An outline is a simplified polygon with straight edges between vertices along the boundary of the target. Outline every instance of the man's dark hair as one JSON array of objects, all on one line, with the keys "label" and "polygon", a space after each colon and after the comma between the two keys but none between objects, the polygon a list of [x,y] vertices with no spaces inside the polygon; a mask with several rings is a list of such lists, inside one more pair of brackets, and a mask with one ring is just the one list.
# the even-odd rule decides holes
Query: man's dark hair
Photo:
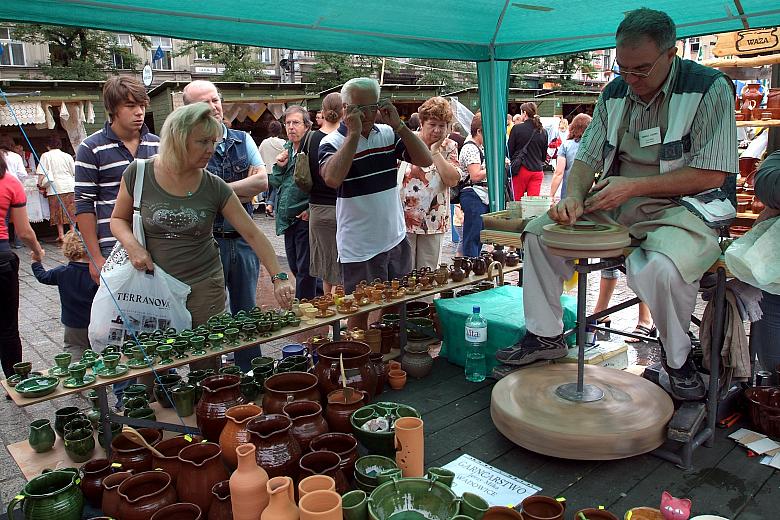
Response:
[{"label": "man's dark hair", "polygon": [[150,99],[143,84],[137,79],[123,76],[113,76],[104,83],[102,90],[104,106],[109,116],[112,117],[121,105],[127,101],[130,96],[135,102],[144,104],[148,106]]},{"label": "man's dark hair", "polygon": [[655,42],[661,52],[676,46],[676,28],[672,19],[665,12],[644,8],[640,8],[627,13],[624,19],[618,27],[616,34],[616,46],[636,45],[645,36]]}]

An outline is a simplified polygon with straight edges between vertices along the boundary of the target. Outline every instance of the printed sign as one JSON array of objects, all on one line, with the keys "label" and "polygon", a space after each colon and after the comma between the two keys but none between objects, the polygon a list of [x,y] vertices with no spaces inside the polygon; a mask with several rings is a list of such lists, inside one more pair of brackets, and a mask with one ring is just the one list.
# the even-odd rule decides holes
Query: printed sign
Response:
[{"label": "printed sign", "polygon": [[453,492],[458,496],[465,492],[470,492],[478,495],[485,499],[491,506],[515,506],[521,503],[523,499],[538,492],[541,488],[491,466],[484,462],[466,454],[444,466],[444,468],[454,472],[455,476],[452,487]]}]

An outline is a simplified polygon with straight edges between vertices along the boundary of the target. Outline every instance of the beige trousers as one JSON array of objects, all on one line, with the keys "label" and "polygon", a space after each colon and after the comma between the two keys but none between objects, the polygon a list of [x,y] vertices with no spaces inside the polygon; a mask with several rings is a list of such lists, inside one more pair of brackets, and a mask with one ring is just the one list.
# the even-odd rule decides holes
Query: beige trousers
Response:
[{"label": "beige trousers", "polygon": [[443,233],[429,234],[421,234],[407,233],[407,238],[410,243],[414,270],[423,267],[428,267],[435,270],[438,266],[440,257]]}]

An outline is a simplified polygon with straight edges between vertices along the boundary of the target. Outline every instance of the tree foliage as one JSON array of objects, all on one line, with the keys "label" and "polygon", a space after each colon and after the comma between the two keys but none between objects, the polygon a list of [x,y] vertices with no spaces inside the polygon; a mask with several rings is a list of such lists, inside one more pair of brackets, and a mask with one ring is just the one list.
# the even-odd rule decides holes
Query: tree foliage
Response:
[{"label": "tree foliage", "polygon": [[224,66],[224,70],[218,79],[222,81],[249,82],[259,81],[268,79],[267,75],[263,72],[264,66],[257,58],[258,48],[240,45],[193,41],[184,46],[176,55],[179,56],[189,54],[193,50],[207,57],[212,64]]},{"label": "tree foliage", "polygon": [[537,78],[539,83],[550,82],[557,84],[560,90],[583,90],[587,88],[570,77],[577,72],[594,72],[589,51],[577,53],[564,54],[539,58],[532,58],[512,61],[511,74],[528,75],[527,79],[520,76],[511,76],[511,87],[524,88],[530,87],[529,80]]},{"label": "tree foliage", "polygon": [[451,60],[421,59],[411,59],[409,63],[418,67],[410,67],[419,77],[416,84],[427,85],[442,85],[441,94],[447,93],[477,85],[476,65],[472,62],[457,61]]},{"label": "tree foliage", "polygon": [[[382,59],[377,57],[360,55],[351,55],[335,53],[317,52],[314,58],[315,62],[310,73],[306,76],[306,81],[314,84],[314,91],[320,92],[344,83],[348,80],[357,77],[379,77],[381,73]],[[387,60],[386,69],[394,66]]]},{"label": "tree foliage", "polygon": [[[42,72],[51,79],[104,80],[108,71],[115,71],[114,54],[121,56],[125,68],[135,69],[140,63],[140,58],[132,54],[128,48],[119,46],[116,35],[108,32],[77,27],[54,26],[39,24],[15,24],[12,29],[14,38],[26,42],[38,44],[48,44],[50,53],[50,62],[38,64]],[[137,35],[131,35],[132,39],[140,43],[146,49],[150,48],[150,39]]]}]

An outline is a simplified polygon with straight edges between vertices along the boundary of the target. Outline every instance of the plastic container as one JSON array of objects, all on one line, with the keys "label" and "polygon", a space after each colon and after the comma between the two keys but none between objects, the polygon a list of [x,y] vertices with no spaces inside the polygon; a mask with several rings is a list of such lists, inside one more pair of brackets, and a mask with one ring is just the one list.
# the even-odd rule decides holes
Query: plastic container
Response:
[{"label": "plastic container", "polygon": [[552,198],[548,196],[525,196],[520,200],[522,216],[525,220],[531,218],[545,214],[549,210]]},{"label": "plastic container", "polygon": [[465,338],[467,346],[465,369],[465,375],[467,380],[473,382],[482,382],[486,377],[486,372],[485,349],[487,342],[487,321],[480,315],[480,306],[473,306],[472,314],[466,319],[465,326]]}]

